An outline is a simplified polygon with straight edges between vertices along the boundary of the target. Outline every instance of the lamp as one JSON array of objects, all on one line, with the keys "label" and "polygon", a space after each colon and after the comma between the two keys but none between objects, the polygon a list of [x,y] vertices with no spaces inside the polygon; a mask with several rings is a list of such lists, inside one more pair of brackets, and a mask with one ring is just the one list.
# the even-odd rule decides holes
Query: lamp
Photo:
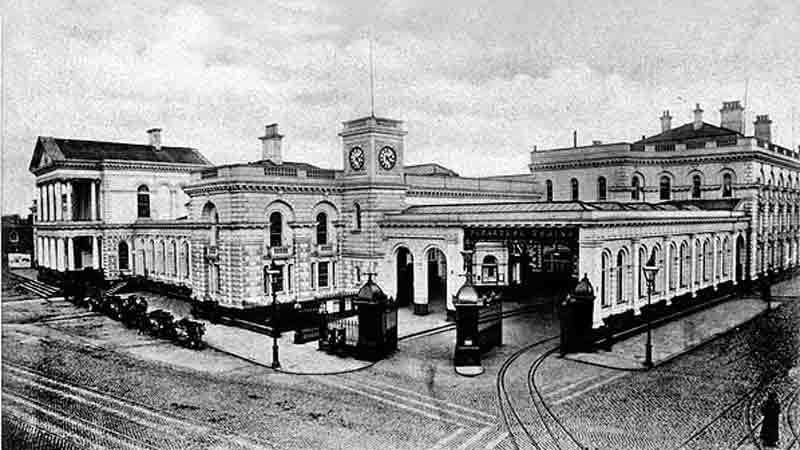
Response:
[{"label": "lamp", "polygon": [[647,296],[648,314],[646,315],[647,325],[647,331],[645,353],[645,360],[644,364],[647,368],[651,368],[653,365],[652,356],[651,313],[650,309],[652,290],[653,292],[656,276],[659,268],[655,260],[655,252],[652,252],[648,260],[642,269],[647,285]]},{"label": "lamp", "polygon": [[280,368],[278,342],[279,330],[277,322],[277,293],[272,282],[275,276],[282,272],[279,270],[270,269],[268,265],[264,267],[265,276],[266,274],[265,281],[272,295],[272,334],[273,338],[272,355],[272,363],[271,367],[274,369]]}]

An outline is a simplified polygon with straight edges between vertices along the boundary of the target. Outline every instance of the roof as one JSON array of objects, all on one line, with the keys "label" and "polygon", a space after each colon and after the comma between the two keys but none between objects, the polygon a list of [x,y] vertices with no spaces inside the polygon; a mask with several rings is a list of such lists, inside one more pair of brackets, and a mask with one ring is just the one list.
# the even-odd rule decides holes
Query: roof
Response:
[{"label": "roof", "polygon": [[448,168],[436,163],[423,163],[425,164],[409,165],[404,166],[405,172],[409,174],[420,175],[454,176],[458,177],[458,173]]},{"label": "roof", "polygon": [[638,141],[633,144],[648,144],[660,142],[693,140],[694,139],[714,138],[722,136],[741,135],[741,134],[733,130],[717,126],[704,122],[699,129],[694,129],[694,123],[690,122],[679,127],[670,129],[659,134]]},{"label": "roof", "polygon": [[46,156],[45,162],[49,160],[62,161],[76,160],[103,161],[108,160],[141,161],[164,163],[207,165],[212,165],[197,149],[186,147],[177,147],[163,146],[158,150],[154,147],[149,145],[102,141],[95,141],[57,138],[40,136],[37,141],[30,167],[30,171],[42,166],[42,158]]},{"label": "roof", "polygon": [[545,212],[596,211],[705,211],[734,210],[739,203],[740,199],[730,199],[698,200],[679,200],[660,203],[630,202],[592,202],[574,201],[552,202],[517,202],[427,205],[411,206],[403,211],[402,215],[437,214],[498,214],[510,212],[518,213]]},{"label": "roof", "polygon": [[331,169],[324,169],[318,166],[311,164],[302,162],[284,161],[280,164],[278,164],[268,159],[256,161],[249,163],[249,165],[259,165],[269,167],[289,167],[308,171],[309,169],[320,170],[333,170]]}]

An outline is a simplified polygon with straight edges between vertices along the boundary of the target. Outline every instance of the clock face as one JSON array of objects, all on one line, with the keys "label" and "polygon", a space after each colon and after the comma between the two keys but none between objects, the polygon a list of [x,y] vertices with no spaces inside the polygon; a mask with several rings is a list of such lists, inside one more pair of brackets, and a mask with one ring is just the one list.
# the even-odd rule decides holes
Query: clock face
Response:
[{"label": "clock face", "polygon": [[352,169],[356,171],[359,171],[363,169],[365,160],[363,148],[355,146],[351,149],[349,153],[349,162]]},{"label": "clock face", "polygon": [[381,166],[384,170],[391,170],[395,166],[397,159],[396,153],[394,149],[388,146],[381,148],[378,156],[379,162]]}]

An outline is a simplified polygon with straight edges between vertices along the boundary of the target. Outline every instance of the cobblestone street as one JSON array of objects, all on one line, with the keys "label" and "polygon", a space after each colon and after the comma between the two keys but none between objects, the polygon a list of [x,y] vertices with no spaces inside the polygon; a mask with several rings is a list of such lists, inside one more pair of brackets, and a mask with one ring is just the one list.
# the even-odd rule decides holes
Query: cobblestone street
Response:
[{"label": "cobblestone street", "polygon": [[[451,363],[455,334],[453,330],[402,340],[395,356],[355,372],[330,376],[298,376],[276,373],[270,369],[211,349],[196,352],[139,334],[107,318],[58,300],[31,299],[6,286],[3,309],[3,408],[16,418],[54,430],[65,430],[73,440],[89,439],[108,448],[307,448],[536,448],[574,448],[657,449],[674,448],[721,449],[754,448],[750,429],[757,437],[760,418],[759,407],[769,389],[777,391],[784,407],[781,449],[792,443],[798,383],[793,367],[797,361],[798,277],[773,290],[782,305],[650,371],[624,371],[590,365],[548,353],[557,346],[558,323],[548,306],[504,319],[504,345],[484,355],[485,374],[469,379],[455,374]],[[44,413],[41,404],[59,406]],[[504,392],[497,390],[502,379]]]}]

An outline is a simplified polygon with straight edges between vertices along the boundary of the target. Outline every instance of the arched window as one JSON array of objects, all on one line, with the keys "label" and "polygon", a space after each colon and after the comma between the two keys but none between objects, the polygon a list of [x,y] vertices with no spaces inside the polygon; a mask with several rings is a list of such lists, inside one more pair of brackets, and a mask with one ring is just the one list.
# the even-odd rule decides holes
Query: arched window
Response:
[{"label": "arched window", "polygon": [[129,249],[128,244],[124,241],[120,241],[118,247],[118,266],[119,270],[129,270]]},{"label": "arched window", "polygon": [[689,278],[688,269],[690,267],[689,262],[689,255],[687,243],[685,241],[681,243],[679,260],[680,266],[679,271],[680,283],[680,287],[684,288],[687,287]]},{"label": "arched window", "polygon": [[598,192],[597,197],[599,201],[605,201],[607,198],[607,183],[606,178],[602,176],[598,178],[597,185]]},{"label": "arched window", "polygon": [[642,188],[641,181],[638,176],[634,175],[631,182],[631,199],[636,201],[640,200],[640,192]]},{"label": "arched window", "polygon": [[211,233],[210,237],[212,245],[216,245],[219,241],[219,229],[218,225],[219,221],[219,216],[217,210],[215,206],[212,202],[207,202],[204,206],[202,213],[202,216],[205,221],[212,223],[211,229]]},{"label": "arched window", "polygon": [[671,258],[670,271],[670,281],[668,287],[669,291],[673,291],[676,289],[679,275],[680,257],[678,253],[678,249],[675,243],[670,243],[670,254]]},{"label": "arched window", "polygon": [[546,201],[551,202],[553,201],[553,184],[551,180],[546,180]]},{"label": "arched window", "polygon": [[656,295],[660,293],[662,289],[665,274],[668,269],[661,264],[661,260],[660,249],[657,247],[652,247],[650,254],[650,258],[657,264],[655,265],[661,266],[659,271],[656,274],[656,278],[653,284],[653,294]]},{"label": "arched window", "polygon": [[625,302],[624,287],[624,277],[625,255],[624,251],[620,250],[617,255],[616,274],[616,300],[618,304]]},{"label": "arched window", "polygon": [[178,258],[178,254],[177,243],[174,241],[171,242],[171,247],[169,275],[174,277],[177,276]]},{"label": "arched window", "polygon": [[571,190],[571,197],[572,201],[576,201],[579,200],[579,184],[577,179],[573,178],[572,178],[570,182]]},{"label": "arched window", "polygon": [[166,273],[166,246],[164,241],[161,241],[158,250],[158,260],[157,264],[158,268],[158,273],[162,274]]},{"label": "arched window", "polygon": [[607,291],[609,286],[608,285],[608,281],[610,269],[610,254],[603,252],[601,259],[601,285],[600,289],[601,299],[601,306],[605,307],[610,305],[610,299]]},{"label": "arched window", "polygon": [[359,203],[355,203],[354,206],[354,225],[356,230],[361,230],[362,224],[362,215],[361,208]]},{"label": "arched window", "polygon": [[643,268],[647,261],[647,251],[643,246],[639,248],[638,254],[639,274],[638,295],[640,299],[646,296],[647,290],[646,280],[643,272]]},{"label": "arched window", "polygon": [[732,174],[728,173],[723,174],[722,193],[722,197],[726,198],[728,197],[732,197]]},{"label": "arched window", "polygon": [[670,200],[671,196],[671,181],[669,177],[665,175],[661,177],[659,185],[660,200]]},{"label": "arched window", "polygon": [[324,212],[320,212],[316,218],[316,239],[318,245],[322,245],[327,244],[328,238],[328,223],[327,216]]},{"label": "arched window", "polygon": [[138,188],[137,193],[137,216],[140,218],[150,218],[150,196],[148,186],[143,185]]},{"label": "arched window", "polygon": [[282,216],[280,212],[275,211],[270,214],[269,219],[269,229],[270,247],[281,247],[283,242],[282,237],[282,231],[283,221]]},{"label": "arched window", "polygon": [[693,199],[697,199],[701,198],[701,187],[702,181],[700,175],[695,174],[692,178],[692,187],[691,196]]},{"label": "arched window", "polygon": [[182,274],[183,278],[188,279],[190,278],[190,250],[188,242],[184,242],[182,246],[183,247],[182,252],[182,270],[183,270]]},{"label": "arched window", "polygon": [[487,255],[483,258],[482,265],[482,282],[485,283],[496,282],[498,273],[497,259],[492,255]]}]

